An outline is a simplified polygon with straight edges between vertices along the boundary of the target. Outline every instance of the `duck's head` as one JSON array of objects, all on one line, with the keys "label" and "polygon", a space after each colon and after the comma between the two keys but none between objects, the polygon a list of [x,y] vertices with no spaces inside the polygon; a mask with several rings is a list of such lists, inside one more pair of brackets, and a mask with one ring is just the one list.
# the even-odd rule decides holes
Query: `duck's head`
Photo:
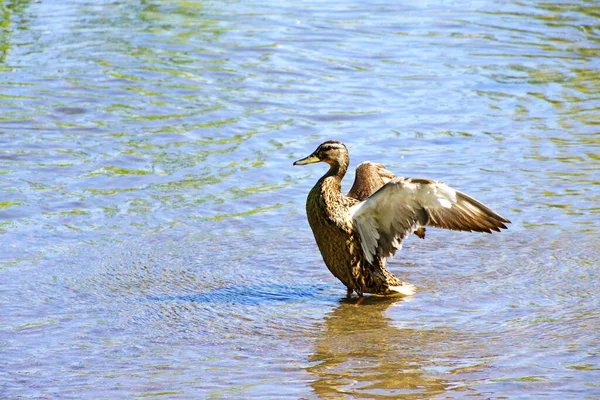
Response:
[{"label": "duck's head", "polygon": [[348,151],[345,145],[338,141],[330,140],[323,143],[310,155],[302,159],[295,161],[293,165],[302,165],[320,162],[325,162],[334,167],[339,167],[341,164],[347,167],[349,160]]}]

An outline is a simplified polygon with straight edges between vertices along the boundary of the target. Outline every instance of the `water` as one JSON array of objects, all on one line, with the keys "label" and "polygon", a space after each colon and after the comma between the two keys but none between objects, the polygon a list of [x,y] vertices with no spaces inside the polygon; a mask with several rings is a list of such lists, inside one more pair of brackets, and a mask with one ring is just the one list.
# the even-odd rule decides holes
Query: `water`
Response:
[{"label": "water", "polygon": [[[600,157],[600,7],[595,3],[453,1],[409,3],[328,1],[310,3],[69,1],[7,1],[0,5],[0,389],[1,398],[414,398],[600,398],[599,211]],[[381,162],[399,175],[442,180],[488,204],[514,222],[507,231],[489,236],[428,229],[427,240],[409,239],[389,269],[418,288],[417,294],[408,300],[368,298],[358,306],[344,298],[345,288],[328,273],[315,245],[304,214],[305,196],[326,166],[291,167],[327,139],[344,140],[351,152],[351,168],[366,159]]]}]

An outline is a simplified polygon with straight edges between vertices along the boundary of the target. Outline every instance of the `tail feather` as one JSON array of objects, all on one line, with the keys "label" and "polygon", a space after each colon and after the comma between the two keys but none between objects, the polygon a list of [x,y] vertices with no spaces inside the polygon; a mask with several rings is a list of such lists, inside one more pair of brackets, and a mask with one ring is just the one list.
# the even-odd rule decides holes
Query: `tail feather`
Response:
[{"label": "tail feather", "polygon": [[402,285],[393,286],[389,286],[388,289],[388,293],[386,294],[400,294],[404,296],[410,296],[415,294],[416,292],[416,287],[413,285],[409,283],[403,282]]}]

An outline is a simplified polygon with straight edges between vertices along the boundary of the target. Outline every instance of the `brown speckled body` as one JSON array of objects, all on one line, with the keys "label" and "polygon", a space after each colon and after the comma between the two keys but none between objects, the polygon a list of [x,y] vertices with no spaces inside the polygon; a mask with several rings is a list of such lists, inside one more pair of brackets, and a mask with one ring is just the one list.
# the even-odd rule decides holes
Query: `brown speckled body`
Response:
[{"label": "brown speckled body", "polygon": [[359,234],[354,225],[350,213],[349,208],[360,201],[353,198],[343,195],[341,191],[341,181],[347,169],[347,161],[339,165],[332,165],[330,171],[318,181],[309,193],[306,205],[307,217],[323,259],[330,272],[346,286],[349,294],[353,290],[359,295],[366,293],[390,294],[395,292],[388,290],[389,286],[400,286],[404,283],[385,269],[385,260],[377,258],[369,265],[361,249]]}]

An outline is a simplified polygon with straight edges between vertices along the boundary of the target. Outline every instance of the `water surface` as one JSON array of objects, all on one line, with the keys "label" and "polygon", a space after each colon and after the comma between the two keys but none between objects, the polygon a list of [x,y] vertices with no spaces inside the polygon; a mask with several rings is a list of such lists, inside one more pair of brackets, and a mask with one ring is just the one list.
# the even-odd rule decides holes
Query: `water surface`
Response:
[{"label": "water surface", "polygon": [[[588,0],[571,3],[462,1],[408,3],[331,1],[264,4],[259,2],[97,1],[50,2],[9,1],[0,4],[0,392],[3,398],[409,398],[595,398],[600,396],[599,292],[600,162],[600,7]],[[291,167],[293,161],[305,156],[326,139],[343,140],[351,151],[351,169],[363,160],[379,161],[398,175],[438,179],[481,200],[513,221],[508,231],[490,236],[428,229],[426,241],[410,238],[389,267],[394,273],[419,287],[416,295],[406,300],[369,298],[359,305],[345,299],[345,289],[325,268],[306,221],[303,201],[326,166]]]}]

